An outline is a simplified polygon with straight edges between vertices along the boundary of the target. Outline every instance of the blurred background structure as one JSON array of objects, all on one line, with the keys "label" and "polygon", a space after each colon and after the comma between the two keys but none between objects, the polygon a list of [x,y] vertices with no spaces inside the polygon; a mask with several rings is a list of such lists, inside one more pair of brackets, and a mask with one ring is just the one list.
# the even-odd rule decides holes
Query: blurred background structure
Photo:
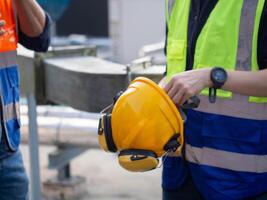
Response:
[{"label": "blurred background structure", "polygon": [[110,49],[110,55],[105,57],[107,58],[123,64],[129,64],[132,60],[137,58],[139,50],[146,45],[165,41],[164,40],[165,34],[165,3],[161,0],[137,0],[133,1],[129,0],[92,0],[88,1],[84,0],[38,0],[39,2],[50,14],[55,23],[54,28],[54,36],[52,45],[57,46],[57,45],[82,44],[92,44],[98,46],[101,50],[105,47]]},{"label": "blurred background structure", "polygon": [[134,77],[141,76],[146,76],[156,81],[160,80],[165,69],[165,58],[163,53],[165,29],[164,15],[165,3],[161,0],[38,0],[41,5],[50,14],[54,21],[52,43],[49,53],[38,54],[19,48],[19,61],[21,68],[21,84],[23,97],[21,110],[22,118],[22,150],[31,180],[31,200],[80,199],[110,200],[121,199],[130,200],[134,199],[147,200],[161,199],[160,178],[161,169],[142,174],[129,173],[120,168],[117,163],[116,156],[105,153],[98,149],[97,138],[97,129],[99,114],[102,108],[110,104],[116,93],[125,88]]}]

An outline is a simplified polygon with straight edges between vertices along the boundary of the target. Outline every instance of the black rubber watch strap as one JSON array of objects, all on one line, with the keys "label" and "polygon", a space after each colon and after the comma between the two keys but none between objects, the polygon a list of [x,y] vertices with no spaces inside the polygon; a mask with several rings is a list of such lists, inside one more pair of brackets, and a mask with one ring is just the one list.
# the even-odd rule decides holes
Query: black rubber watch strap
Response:
[{"label": "black rubber watch strap", "polygon": [[215,88],[209,88],[209,99],[210,103],[215,103],[216,101],[217,93],[217,89]]}]

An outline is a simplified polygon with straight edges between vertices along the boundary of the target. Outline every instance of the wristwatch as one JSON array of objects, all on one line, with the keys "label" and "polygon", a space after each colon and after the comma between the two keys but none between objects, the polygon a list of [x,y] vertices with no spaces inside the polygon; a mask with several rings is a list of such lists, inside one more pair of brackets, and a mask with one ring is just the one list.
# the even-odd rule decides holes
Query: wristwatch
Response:
[{"label": "wristwatch", "polygon": [[210,77],[210,78],[213,84],[213,87],[209,88],[209,99],[210,103],[215,103],[216,101],[217,89],[219,89],[224,85],[227,80],[227,73],[225,69],[220,67],[215,67],[211,70]]}]

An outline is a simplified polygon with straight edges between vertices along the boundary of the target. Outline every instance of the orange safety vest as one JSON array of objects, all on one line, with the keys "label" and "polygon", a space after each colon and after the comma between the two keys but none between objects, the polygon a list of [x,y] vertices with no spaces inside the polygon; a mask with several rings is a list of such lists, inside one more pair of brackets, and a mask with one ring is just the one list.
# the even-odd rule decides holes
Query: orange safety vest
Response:
[{"label": "orange safety vest", "polygon": [[17,33],[16,26],[16,22],[14,13],[13,9],[12,0],[1,0],[0,3],[0,18],[1,20],[5,20],[6,23],[4,27],[0,28],[2,29],[6,30],[5,31],[4,35],[0,36],[0,52],[13,51],[17,49],[18,38]]}]

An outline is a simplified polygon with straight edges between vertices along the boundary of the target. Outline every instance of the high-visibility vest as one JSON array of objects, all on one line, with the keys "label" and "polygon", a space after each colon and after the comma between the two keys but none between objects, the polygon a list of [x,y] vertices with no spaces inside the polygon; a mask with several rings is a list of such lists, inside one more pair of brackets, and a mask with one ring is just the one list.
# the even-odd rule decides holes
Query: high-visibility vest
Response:
[{"label": "high-visibility vest", "polygon": [[0,20],[5,20],[6,23],[4,27],[2,28],[5,32],[5,34],[1,36],[0,37],[0,52],[5,52],[9,51],[16,50],[18,41],[17,33],[16,28],[16,22],[13,9],[12,1],[10,0],[1,0],[0,3]]},{"label": "high-visibility vest", "polygon": [[[185,127],[185,157],[197,188],[206,199],[245,199],[266,192],[267,178],[267,107],[266,98],[250,97],[220,90],[215,104],[209,103],[206,90],[200,96],[201,100],[200,107],[196,110],[188,110],[187,114],[188,120]],[[257,51],[259,26],[265,0],[218,0],[197,38],[194,58],[193,69],[199,69],[203,67],[221,66],[228,70],[258,71]],[[190,0],[168,0],[167,7],[172,7],[172,12],[167,9],[167,20],[169,28],[167,46],[167,73],[169,77],[186,69],[188,23],[190,10]],[[169,163],[165,176],[170,187],[176,186],[177,180],[185,170],[181,166],[174,168],[181,163],[176,157],[178,163]]]},{"label": "high-visibility vest", "polygon": [[17,29],[15,17],[13,10],[12,0],[0,0],[0,19],[5,20],[6,24],[3,28],[5,30],[5,34],[0,36],[0,100],[0,106],[2,111],[0,113],[2,124],[2,130],[0,134],[1,139],[3,134],[5,135],[10,149],[14,151],[17,150],[20,142],[20,124],[19,101],[20,96],[19,87],[19,74],[17,62],[17,52],[16,52],[18,40],[17,33]]},{"label": "high-visibility vest", "polygon": [[[229,70],[255,71],[259,70],[257,58],[257,50],[259,26],[265,0],[220,0],[212,11],[197,40],[196,45],[194,59],[193,69],[200,69],[204,67],[210,67],[219,66]],[[167,42],[167,76],[169,79],[175,74],[186,70],[187,48],[187,34],[191,0],[176,0],[172,2],[172,11],[167,9],[168,39]],[[257,97],[249,97],[231,93],[227,91],[219,90],[217,94],[218,98],[218,102],[214,105],[210,105],[206,96],[201,98],[203,104],[200,108],[201,111],[218,114],[229,115],[237,117],[253,119],[267,119],[267,98]],[[208,90],[206,89],[201,93],[208,96]],[[169,8],[170,1],[167,0],[167,8]],[[228,108],[222,109],[226,105],[232,105]],[[245,114],[240,112],[245,110]]]}]

